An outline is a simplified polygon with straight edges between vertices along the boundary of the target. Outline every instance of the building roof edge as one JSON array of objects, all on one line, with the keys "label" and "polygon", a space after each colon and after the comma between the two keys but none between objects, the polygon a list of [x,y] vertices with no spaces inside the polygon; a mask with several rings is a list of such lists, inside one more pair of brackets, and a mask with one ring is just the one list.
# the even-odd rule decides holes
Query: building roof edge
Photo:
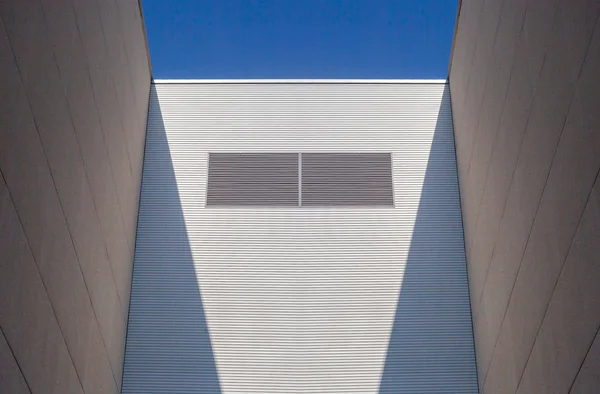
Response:
[{"label": "building roof edge", "polygon": [[447,79],[154,79],[152,84],[447,84]]}]

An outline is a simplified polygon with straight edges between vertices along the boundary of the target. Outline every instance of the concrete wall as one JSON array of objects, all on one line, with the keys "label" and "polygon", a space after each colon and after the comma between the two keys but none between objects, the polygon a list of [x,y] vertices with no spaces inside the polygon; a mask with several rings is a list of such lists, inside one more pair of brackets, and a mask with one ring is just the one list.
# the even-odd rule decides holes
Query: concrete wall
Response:
[{"label": "concrete wall", "polygon": [[140,7],[137,0],[99,1],[8,0],[0,3],[0,233],[0,393],[116,393],[120,390],[127,320],[150,81],[150,71]]},{"label": "concrete wall", "polygon": [[479,384],[485,393],[590,393],[600,391],[600,336],[600,181],[598,175],[600,162],[600,0],[465,0],[461,3],[450,72],[450,84],[454,117],[457,153],[478,367]]}]

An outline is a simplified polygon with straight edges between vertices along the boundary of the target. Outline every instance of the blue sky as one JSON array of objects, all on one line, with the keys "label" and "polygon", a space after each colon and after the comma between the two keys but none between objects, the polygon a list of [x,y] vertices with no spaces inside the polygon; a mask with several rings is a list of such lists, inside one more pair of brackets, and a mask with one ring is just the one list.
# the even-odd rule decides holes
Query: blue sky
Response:
[{"label": "blue sky", "polygon": [[455,22],[458,0],[142,0],[154,78],[161,78],[357,78],[446,78]]}]

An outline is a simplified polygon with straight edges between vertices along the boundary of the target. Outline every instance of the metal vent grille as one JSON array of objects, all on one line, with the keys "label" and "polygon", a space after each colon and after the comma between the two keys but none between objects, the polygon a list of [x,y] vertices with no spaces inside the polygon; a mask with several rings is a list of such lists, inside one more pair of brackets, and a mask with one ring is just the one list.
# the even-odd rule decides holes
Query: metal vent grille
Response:
[{"label": "metal vent grille", "polygon": [[298,206],[298,155],[293,153],[210,153],[209,160],[208,181],[206,206]]},{"label": "metal vent grille", "polygon": [[302,206],[393,206],[393,189],[391,159],[390,153],[303,153],[301,157],[302,175]]}]

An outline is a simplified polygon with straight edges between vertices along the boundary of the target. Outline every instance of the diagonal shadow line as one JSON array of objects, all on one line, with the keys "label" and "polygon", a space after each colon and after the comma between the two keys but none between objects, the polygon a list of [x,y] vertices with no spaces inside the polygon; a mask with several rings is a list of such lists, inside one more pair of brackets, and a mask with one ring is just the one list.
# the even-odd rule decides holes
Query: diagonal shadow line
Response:
[{"label": "diagonal shadow line", "polygon": [[477,393],[478,389],[465,253],[453,136],[449,92],[446,85],[430,152],[410,247],[408,254],[379,389],[380,394],[395,393]]},{"label": "diagonal shadow line", "polygon": [[184,393],[205,394],[222,392],[211,342],[188,234],[162,115],[154,85],[150,97],[148,129],[142,184],[126,349],[122,394],[139,393]]}]

